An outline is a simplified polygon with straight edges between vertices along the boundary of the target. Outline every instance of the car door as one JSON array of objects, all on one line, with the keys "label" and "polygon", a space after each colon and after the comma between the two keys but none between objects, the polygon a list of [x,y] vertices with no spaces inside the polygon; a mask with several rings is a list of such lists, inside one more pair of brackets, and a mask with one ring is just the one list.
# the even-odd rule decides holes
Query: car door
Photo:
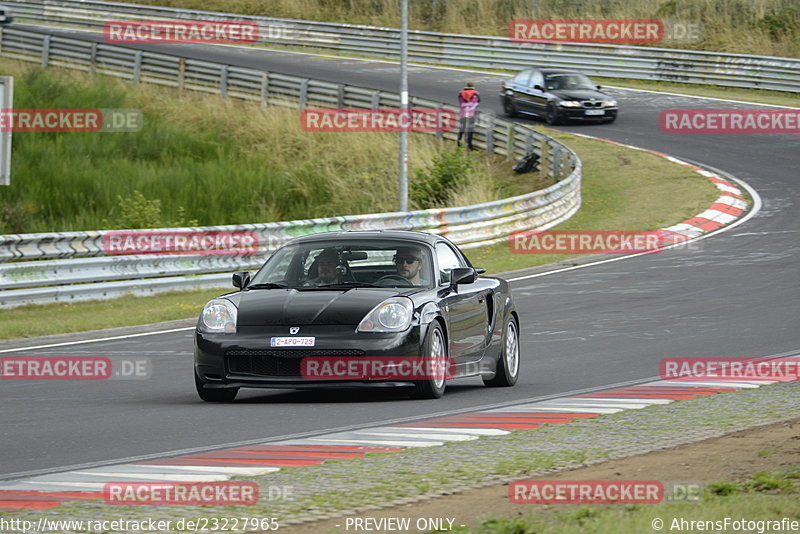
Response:
[{"label": "car door", "polygon": [[514,77],[512,81],[513,99],[517,110],[527,112],[531,110],[531,88],[529,83],[532,70],[527,70],[521,72]]},{"label": "car door", "polygon": [[537,115],[544,116],[549,100],[549,96],[545,89],[545,80],[542,72],[538,70],[534,70],[531,75],[530,84],[531,90],[529,98],[530,111],[537,114]]},{"label": "car door", "polygon": [[443,309],[448,330],[449,355],[457,365],[480,360],[485,349],[488,332],[488,308],[486,302],[487,290],[483,283],[461,284],[453,290],[449,289],[452,271],[456,267],[467,267],[467,265],[450,245],[441,241],[435,245],[439,274],[440,295],[444,295],[441,305]]}]

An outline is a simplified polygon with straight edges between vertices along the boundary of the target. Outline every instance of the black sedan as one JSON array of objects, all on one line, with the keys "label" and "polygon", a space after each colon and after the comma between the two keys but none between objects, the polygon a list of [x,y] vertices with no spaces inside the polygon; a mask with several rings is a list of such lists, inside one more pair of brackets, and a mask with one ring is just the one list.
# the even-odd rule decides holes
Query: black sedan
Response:
[{"label": "black sedan", "polygon": [[610,123],[616,119],[618,109],[616,99],[600,91],[601,87],[596,85],[586,76],[578,72],[556,69],[528,69],[503,82],[501,90],[501,99],[504,111],[510,118],[522,113],[528,113],[544,118],[547,123],[553,125],[568,121],[603,122]]},{"label": "black sedan", "polygon": [[197,392],[203,401],[232,402],[240,388],[308,388],[364,386],[406,386],[415,398],[441,398],[448,379],[479,375],[487,386],[513,386],[518,379],[520,362],[519,321],[507,283],[503,279],[479,276],[485,270],[474,268],[464,254],[445,237],[410,231],[350,231],[309,235],[295,239],[278,249],[252,278],[248,272],[233,273],[233,285],[240,290],[211,300],[202,311],[196,328],[194,369]]}]

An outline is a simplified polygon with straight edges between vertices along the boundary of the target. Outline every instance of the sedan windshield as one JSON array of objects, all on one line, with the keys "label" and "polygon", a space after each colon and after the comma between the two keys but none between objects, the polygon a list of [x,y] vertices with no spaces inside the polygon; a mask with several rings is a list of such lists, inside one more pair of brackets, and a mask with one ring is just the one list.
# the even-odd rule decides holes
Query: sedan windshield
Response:
[{"label": "sedan windshield", "polygon": [[416,242],[357,240],[330,240],[291,245],[281,248],[272,255],[246,288],[251,289],[343,290],[361,287],[431,287],[433,283],[433,271],[431,257],[427,246]]},{"label": "sedan windshield", "polygon": [[577,90],[596,89],[592,82],[586,75],[572,73],[570,74],[555,74],[546,76],[545,81],[545,90]]}]

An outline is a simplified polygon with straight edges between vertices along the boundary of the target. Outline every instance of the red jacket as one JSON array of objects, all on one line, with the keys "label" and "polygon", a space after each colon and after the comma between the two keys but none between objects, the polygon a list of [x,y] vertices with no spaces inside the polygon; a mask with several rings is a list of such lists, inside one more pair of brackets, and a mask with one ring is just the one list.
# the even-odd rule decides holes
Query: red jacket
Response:
[{"label": "red jacket", "polygon": [[478,91],[472,88],[466,88],[460,91],[458,95],[461,113],[460,114],[461,118],[470,118],[474,117],[477,108],[480,101],[480,95]]}]

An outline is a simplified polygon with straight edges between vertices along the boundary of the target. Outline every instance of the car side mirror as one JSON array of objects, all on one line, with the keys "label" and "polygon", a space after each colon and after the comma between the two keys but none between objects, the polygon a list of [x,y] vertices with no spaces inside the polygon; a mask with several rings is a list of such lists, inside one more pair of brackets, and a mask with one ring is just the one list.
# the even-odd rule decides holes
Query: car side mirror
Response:
[{"label": "car side mirror", "polygon": [[602,86],[600,85],[598,85],[596,86],[597,90],[601,90],[602,88]]},{"label": "car side mirror", "polygon": [[544,90],[542,86],[537,84],[538,85],[534,85],[534,89],[541,91],[545,91]]},{"label": "car side mirror", "polygon": [[232,280],[233,286],[240,289],[244,289],[250,283],[251,277],[250,272],[244,271],[241,271],[233,273]]},{"label": "car side mirror", "polygon": [[475,269],[467,267],[457,267],[452,269],[451,274],[451,288],[455,289],[458,284],[470,284],[475,282],[477,278],[477,273]]}]

